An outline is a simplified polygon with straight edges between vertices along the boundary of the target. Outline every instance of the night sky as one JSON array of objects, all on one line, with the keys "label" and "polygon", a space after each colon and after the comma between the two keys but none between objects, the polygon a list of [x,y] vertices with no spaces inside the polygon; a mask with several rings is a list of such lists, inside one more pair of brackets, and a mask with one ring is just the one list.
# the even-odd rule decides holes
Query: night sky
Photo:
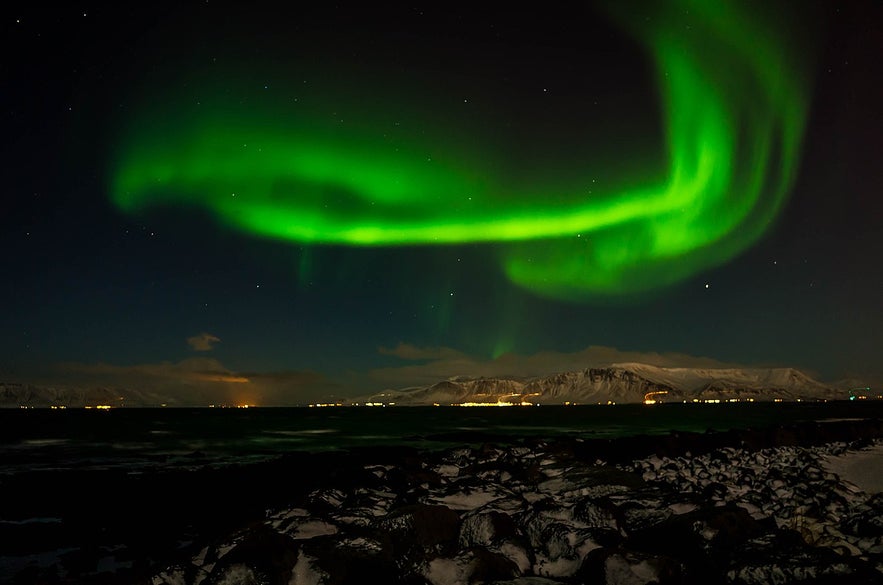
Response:
[{"label": "night sky", "polygon": [[883,5],[873,1],[722,4],[694,1],[561,4],[238,3],[212,2],[82,3],[51,9],[33,4],[3,10],[3,204],[0,208],[0,382],[140,388],[172,395],[233,396],[259,403],[288,403],[421,384],[456,375],[537,375],[626,360],[685,366],[793,366],[828,382],[883,384],[882,164],[883,108]]}]

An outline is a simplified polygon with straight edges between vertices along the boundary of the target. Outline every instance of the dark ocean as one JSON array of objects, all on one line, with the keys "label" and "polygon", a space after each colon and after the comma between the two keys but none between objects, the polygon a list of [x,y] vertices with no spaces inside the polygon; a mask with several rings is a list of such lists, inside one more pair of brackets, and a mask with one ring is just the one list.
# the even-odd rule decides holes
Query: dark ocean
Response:
[{"label": "dark ocean", "polygon": [[676,431],[698,432],[756,428],[814,420],[846,418],[878,418],[883,416],[883,402],[843,402],[811,403],[665,404],[650,405],[503,407],[385,407],[279,408],[187,408],[87,410],[11,409],[0,410],[0,477],[33,471],[95,470],[113,469],[130,471],[176,468],[194,469],[263,461],[294,452],[323,452],[368,446],[401,445],[423,449],[438,449],[458,445],[532,437],[613,438],[637,435],[664,435]]}]

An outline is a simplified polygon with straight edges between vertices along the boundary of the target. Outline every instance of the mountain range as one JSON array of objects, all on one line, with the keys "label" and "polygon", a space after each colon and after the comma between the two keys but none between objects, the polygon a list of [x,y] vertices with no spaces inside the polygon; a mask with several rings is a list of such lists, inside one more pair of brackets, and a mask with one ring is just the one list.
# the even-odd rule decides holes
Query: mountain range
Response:
[{"label": "mountain range", "polygon": [[46,386],[22,383],[0,383],[0,408],[14,408],[21,407],[44,408],[54,407],[77,408],[102,405],[114,407],[129,406],[141,407],[165,405],[169,400],[159,394],[130,389],[113,389],[101,387],[87,388]]},{"label": "mountain range", "polygon": [[361,398],[365,402],[393,403],[397,405],[466,404],[575,404],[640,403],[650,399],[659,402],[754,400],[759,401],[831,400],[849,398],[846,392],[820,382],[793,368],[730,368],[724,369],[668,368],[636,363],[622,363],[604,367],[586,369],[533,378],[453,378],[427,386],[384,391]]},{"label": "mountain range", "polygon": [[[345,400],[344,404],[384,403],[405,406],[468,404],[577,404],[640,403],[650,399],[659,402],[707,401],[846,400],[850,394],[840,387],[822,383],[793,368],[730,368],[722,369],[661,367],[638,363],[619,363],[610,365],[529,378],[503,377],[482,378],[454,377],[430,385],[388,390]],[[55,406],[76,407],[103,405],[133,407],[168,406],[209,406],[205,404],[185,404],[175,397],[133,389],[83,388],[51,387],[17,383],[0,383],[0,407],[45,407]]]}]

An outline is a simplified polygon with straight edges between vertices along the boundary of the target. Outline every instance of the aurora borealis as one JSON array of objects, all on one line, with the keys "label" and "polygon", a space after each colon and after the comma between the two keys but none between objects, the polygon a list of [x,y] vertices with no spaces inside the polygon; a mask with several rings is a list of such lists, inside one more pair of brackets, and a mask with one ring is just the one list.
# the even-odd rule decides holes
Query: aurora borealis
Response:
[{"label": "aurora borealis", "polygon": [[[592,190],[599,163],[589,156],[566,182],[555,181],[555,171],[534,160],[536,180],[522,180],[510,161],[494,152],[461,147],[469,141],[468,130],[434,123],[441,113],[427,110],[417,127],[436,126],[431,133],[389,135],[389,112],[408,107],[394,96],[414,96],[414,89],[367,87],[345,80],[336,91],[345,96],[361,93],[373,106],[352,106],[338,118],[323,116],[292,101],[236,100],[206,81],[208,89],[198,108],[179,113],[181,88],[168,87],[167,108],[155,107],[125,138],[112,181],[113,202],[129,213],[156,204],[208,207],[226,224],[253,234],[297,242],[375,246],[488,242],[525,242],[500,249],[506,273],[513,282],[548,296],[572,299],[641,291],[669,284],[728,260],[758,239],[775,218],[788,193],[797,166],[808,99],[804,74],[786,42],[754,14],[742,14],[739,6],[686,0],[665,6],[648,24],[632,26],[654,60],[665,128],[665,169],[645,185],[616,177]],[[221,69],[213,76],[241,80],[241,75]],[[340,95],[319,95],[320,103],[334,103]],[[551,141],[555,136],[536,135],[534,140]]]},{"label": "aurora borealis", "polygon": [[883,242],[879,236],[881,166],[879,160],[882,8],[875,2],[602,1],[556,6],[456,2],[437,4],[167,2],[148,5],[98,2],[49,10],[22,6],[4,20],[6,91],[0,94],[6,171],[0,264],[8,285],[0,288],[0,380],[88,383],[108,388],[149,379],[161,391],[269,379],[280,393],[347,392],[461,375],[543,374],[597,359],[794,366],[825,379],[883,380],[879,362]]}]

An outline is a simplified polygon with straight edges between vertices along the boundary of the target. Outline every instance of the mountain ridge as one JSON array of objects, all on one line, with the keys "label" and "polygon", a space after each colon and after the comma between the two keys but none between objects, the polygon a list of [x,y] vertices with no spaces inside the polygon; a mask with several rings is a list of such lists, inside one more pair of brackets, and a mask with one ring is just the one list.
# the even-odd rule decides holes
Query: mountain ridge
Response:
[{"label": "mountain ridge", "polygon": [[462,404],[565,404],[641,403],[647,399],[659,402],[706,401],[773,401],[845,399],[841,390],[818,381],[795,368],[670,368],[637,363],[618,363],[603,367],[595,367],[531,378],[513,377],[473,378],[455,377],[426,386],[384,391],[363,397],[362,402],[394,403],[398,405]]},{"label": "mountain ridge", "polygon": [[[848,391],[841,386],[822,383],[795,368],[698,368],[664,367],[632,362],[625,362],[531,377],[519,376],[480,377],[454,376],[429,385],[389,389],[357,397],[335,399],[331,402],[349,405],[379,403],[406,406],[465,404],[575,404],[640,403],[648,399],[659,402],[841,400],[848,400]],[[0,408],[32,407],[37,408],[109,405],[113,407],[210,406],[200,401],[129,388],[43,386],[16,382],[0,383]]]}]

